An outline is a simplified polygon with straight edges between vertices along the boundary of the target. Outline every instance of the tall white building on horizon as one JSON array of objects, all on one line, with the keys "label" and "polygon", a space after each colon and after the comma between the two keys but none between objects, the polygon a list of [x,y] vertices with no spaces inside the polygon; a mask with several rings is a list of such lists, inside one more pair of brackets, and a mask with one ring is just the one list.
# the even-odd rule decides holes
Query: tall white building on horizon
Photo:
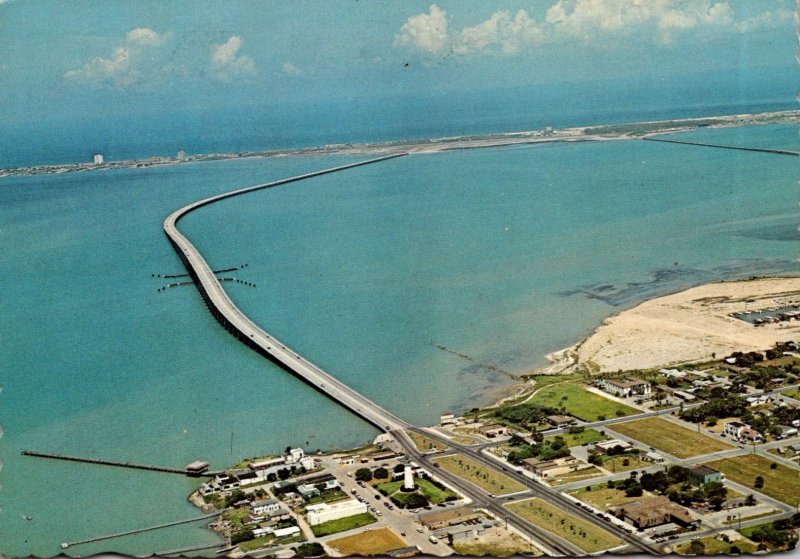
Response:
[{"label": "tall white building on horizon", "polygon": [[101,153],[97,153],[93,155],[93,163],[98,165],[104,163],[104,157]]}]

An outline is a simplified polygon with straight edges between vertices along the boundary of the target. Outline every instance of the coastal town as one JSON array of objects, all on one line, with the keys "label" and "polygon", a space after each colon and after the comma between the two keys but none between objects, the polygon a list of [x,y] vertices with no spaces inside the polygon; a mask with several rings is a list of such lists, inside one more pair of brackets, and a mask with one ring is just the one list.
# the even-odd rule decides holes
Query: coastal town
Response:
[{"label": "coastal town", "polygon": [[[719,359],[673,367],[598,374],[535,375],[526,379],[526,390],[490,407],[462,414],[442,413],[438,425],[410,434],[419,456],[409,456],[390,434],[380,435],[372,445],[346,453],[310,454],[299,448],[289,448],[280,456],[249,459],[203,483],[189,500],[205,511],[221,511],[212,527],[226,538],[226,555],[280,556],[413,555],[543,555],[548,551],[536,537],[510,525],[504,513],[517,514],[587,554],[625,551],[627,542],[576,515],[586,511],[606,525],[619,527],[641,540],[664,545],[664,549],[686,555],[792,550],[797,540],[800,500],[800,338],[760,351],[736,352]],[[558,509],[530,489],[537,486],[567,498],[572,509]],[[462,491],[465,485],[500,506],[491,510]],[[465,447],[491,459],[492,468],[465,454]]]}]

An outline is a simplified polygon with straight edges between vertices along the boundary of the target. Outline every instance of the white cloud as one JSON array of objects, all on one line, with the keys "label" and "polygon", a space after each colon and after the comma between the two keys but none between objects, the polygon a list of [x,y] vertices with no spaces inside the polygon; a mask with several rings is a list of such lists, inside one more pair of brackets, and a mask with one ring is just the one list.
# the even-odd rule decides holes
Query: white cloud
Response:
[{"label": "white cloud", "polygon": [[242,39],[238,36],[231,36],[225,43],[213,45],[211,55],[211,65],[217,78],[227,81],[237,76],[252,75],[256,72],[255,62],[249,56],[243,55],[237,55],[243,44]]},{"label": "white cloud", "polygon": [[157,46],[163,43],[166,37],[149,28],[136,28],[129,31],[126,35],[126,40],[130,43],[135,44]]},{"label": "white cloud", "polygon": [[509,11],[497,11],[487,20],[475,26],[462,29],[455,51],[461,53],[477,52],[492,48],[497,48],[508,54],[516,53],[522,46],[542,43],[546,38],[546,34],[543,30],[529,15],[525,10],[520,10],[512,17]]},{"label": "white cloud", "polygon": [[68,80],[110,84],[120,88],[124,88],[141,83],[151,76],[160,74],[164,68],[158,68],[157,57],[152,56],[152,50],[162,45],[168,37],[148,28],[135,28],[128,32],[122,45],[114,48],[112,54],[108,57],[96,57],[78,69],[65,72],[64,78]]},{"label": "white cloud", "polygon": [[299,68],[290,62],[284,62],[282,65],[282,72],[288,75],[299,75],[304,72]]},{"label": "white cloud", "polygon": [[737,23],[735,27],[740,32],[745,33],[756,30],[772,28],[783,23],[791,21],[793,17],[793,13],[788,10],[780,10],[775,12],[767,11]]},{"label": "white cloud", "polygon": [[442,52],[448,44],[448,26],[446,13],[433,3],[428,12],[410,17],[402,26],[399,33],[395,35],[394,41],[395,45],[409,46],[431,54]]}]

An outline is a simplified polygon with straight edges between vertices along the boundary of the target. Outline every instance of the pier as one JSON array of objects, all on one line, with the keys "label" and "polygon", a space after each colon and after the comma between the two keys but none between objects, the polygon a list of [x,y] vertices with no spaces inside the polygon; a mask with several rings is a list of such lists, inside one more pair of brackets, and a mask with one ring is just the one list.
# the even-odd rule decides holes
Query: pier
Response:
[{"label": "pier", "polygon": [[725,149],[756,152],[768,153],[781,155],[800,156],[800,151],[789,150],[783,149],[736,146],[698,142],[648,137],[643,138],[643,140],[657,142],[678,144]]},{"label": "pier", "polygon": [[409,424],[362,395],[316,365],[304,358],[297,352],[262,329],[248,318],[233,302],[222,287],[220,280],[196,248],[177,228],[177,222],[186,215],[204,206],[229,198],[256,191],[384,161],[407,155],[405,152],[313,172],[272,182],[240,189],[206,198],[183,207],[170,214],[164,222],[164,231],[193,280],[210,312],[224,328],[240,341],[379,429],[386,432],[408,428]]},{"label": "pier", "polygon": [[184,469],[117,461],[52,453],[23,450],[20,455],[33,457],[85,463],[107,466],[119,467],[164,473],[174,474],[178,474],[191,477],[213,477],[223,472],[215,471],[199,471],[183,468]]},{"label": "pier", "polygon": [[[146,532],[173,526],[214,518],[221,514],[225,509],[224,510],[200,516],[161,524],[127,531],[99,536],[71,542],[65,542],[60,544],[62,549],[66,549],[70,547],[130,535]],[[213,547],[220,547],[219,544]]]}]

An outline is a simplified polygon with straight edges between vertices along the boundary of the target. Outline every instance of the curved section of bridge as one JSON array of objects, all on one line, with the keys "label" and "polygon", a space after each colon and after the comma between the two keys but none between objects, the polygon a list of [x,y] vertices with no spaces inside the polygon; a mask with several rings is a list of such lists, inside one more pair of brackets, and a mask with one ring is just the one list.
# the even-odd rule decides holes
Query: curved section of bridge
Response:
[{"label": "curved section of bridge", "polygon": [[243,194],[392,159],[406,155],[405,152],[327,169],[233,191],[205,198],[176,210],[165,219],[163,227],[167,236],[195,283],[209,309],[218,322],[240,341],[264,356],[384,432],[409,428],[409,424],[357,392],[302,356],[286,344],[263,330],[243,313],[232,301],[209,265],[196,248],[177,228],[177,222],[192,211],[215,202]]}]

